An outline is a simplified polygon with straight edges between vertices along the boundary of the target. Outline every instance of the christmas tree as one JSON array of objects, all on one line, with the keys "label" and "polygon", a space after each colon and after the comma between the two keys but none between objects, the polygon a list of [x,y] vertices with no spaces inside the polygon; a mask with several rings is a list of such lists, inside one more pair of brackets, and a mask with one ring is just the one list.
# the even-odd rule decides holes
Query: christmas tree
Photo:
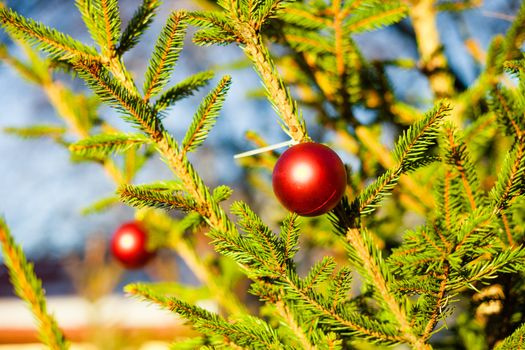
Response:
[{"label": "christmas tree", "polygon": [[[525,61],[522,50],[525,37],[525,1],[521,5],[505,35],[494,37],[486,54],[478,54],[484,68],[472,85],[461,87],[446,60],[435,20],[439,11],[460,12],[478,6],[475,1],[439,2],[431,0],[383,1],[342,1],[222,0],[200,3],[206,10],[176,10],[170,14],[152,50],[141,88],[125,61],[154,19],[160,1],[143,0],[127,24],[122,23],[120,9],[128,4],[114,0],[76,0],[76,5],[94,42],[90,45],[4,6],[0,10],[0,21],[7,35],[27,54],[23,60],[2,46],[0,58],[25,78],[43,89],[64,123],[60,125],[34,125],[5,131],[25,137],[49,137],[70,150],[73,160],[97,162],[114,180],[117,197],[103,198],[88,210],[101,212],[118,200],[137,209],[137,220],[122,226],[112,242],[113,255],[130,268],[144,265],[158,248],[172,248],[187,264],[220,307],[217,313],[204,309],[176,291],[192,289],[175,280],[170,283],[136,283],[125,286],[125,292],[181,316],[198,332],[193,338],[173,341],[172,349],[214,348],[281,349],[371,349],[403,344],[413,349],[484,348],[515,349],[525,345],[524,285],[525,183]],[[255,130],[246,137],[264,152],[238,158],[256,191],[269,186],[268,175],[273,172],[273,190],[285,208],[278,222],[266,222],[249,203],[238,201],[224,205],[235,189],[223,185],[212,188],[207,185],[188,157],[203,144],[215,124],[233,80],[228,76],[218,78],[197,107],[184,136],[177,140],[164,125],[168,109],[205,87],[215,76],[210,70],[173,82],[172,78],[189,26],[197,29],[191,39],[198,45],[237,45],[258,74],[284,133],[289,136],[288,149],[279,156]],[[42,341],[52,349],[66,349],[69,345],[52,316],[47,313],[43,288],[3,221],[0,228],[3,256],[17,294],[26,301],[37,319]],[[395,25],[409,18],[420,60],[370,61],[354,39],[361,33]],[[416,69],[426,75],[433,94],[432,107],[424,111],[397,97],[386,69],[391,66]],[[356,167],[345,167],[335,152],[308,133],[313,127],[303,118],[303,110],[315,111],[314,127],[337,136],[345,151],[358,160]],[[173,179],[138,185],[134,180],[136,173],[154,157],[160,157],[173,175]],[[101,105],[111,106],[136,132],[121,132],[98,112]],[[57,71],[68,73],[88,86],[92,93],[78,92],[61,81]],[[203,235],[215,252],[212,259],[203,258],[195,237]],[[303,257],[320,247],[325,255],[310,267]],[[394,132],[397,140],[386,147],[380,142],[383,133]],[[364,109],[375,116],[365,123],[357,114]],[[259,303],[249,302],[248,294],[255,296]],[[417,216],[416,225],[405,218]]]}]

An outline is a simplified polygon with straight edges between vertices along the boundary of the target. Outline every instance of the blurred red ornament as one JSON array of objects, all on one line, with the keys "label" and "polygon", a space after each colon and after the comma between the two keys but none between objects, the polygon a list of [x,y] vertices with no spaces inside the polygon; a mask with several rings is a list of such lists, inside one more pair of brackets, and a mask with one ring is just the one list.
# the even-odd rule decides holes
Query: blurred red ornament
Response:
[{"label": "blurred red ornament", "polygon": [[135,221],[131,221],[123,224],[116,230],[111,240],[111,251],[113,256],[127,268],[133,269],[143,267],[156,253],[147,250],[147,235],[139,223]]},{"label": "blurred red ornament", "polygon": [[313,142],[297,144],[285,151],[278,160],[273,171],[273,189],[276,196],[284,207],[302,216],[317,216],[328,212],[336,206],[344,195],[346,187],[346,170],[343,163],[337,154],[327,146]]}]

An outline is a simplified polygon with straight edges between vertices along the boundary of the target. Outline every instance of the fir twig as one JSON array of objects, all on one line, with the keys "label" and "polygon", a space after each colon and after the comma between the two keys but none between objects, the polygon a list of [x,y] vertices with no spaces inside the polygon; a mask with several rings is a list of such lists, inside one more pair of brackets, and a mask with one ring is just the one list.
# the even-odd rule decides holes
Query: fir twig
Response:
[{"label": "fir twig", "polygon": [[151,23],[155,14],[155,10],[160,6],[161,2],[158,0],[143,0],[142,3],[136,11],[124,30],[117,48],[117,52],[119,56],[134,47],[138,42],[140,37]]},{"label": "fir twig", "polygon": [[393,292],[390,288],[392,278],[384,267],[386,265],[381,256],[378,249],[371,244],[367,244],[371,239],[369,235],[364,231],[354,228],[349,228],[346,235],[346,238],[349,245],[350,252],[355,252],[356,259],[352,261],[357,264],[362,264],[362,269],[378,291],[378,295],[384,303],[385,307],[395,317],[393,318],[398,323],[404,340],[416,349],[431,349],[429,345],[425,344],[425,340],[416,336],[412,327],[406,311],[400,302],[394,296]]},{"label": "fir twig", "polygon": [[93,15],[97,29],[97,33],[98,43],[102,51],[103,56],[110,58],[114,56],[116,52],[116,45],[120,37],[120,30],[121,22],[118,5],[118,0],[90,0],[92,3]]},{"label": "fir twig", "polygon": [[4,128],[4,132],[15,135],[25,138],[32,138],[49,137],[55,139],[61,139],[66,131],[65,127],[54,125],[33,125],[28,127],[8,127]]},{"label": "fir twig", "polygon": [[471,210],[475,211],[481,203],[481,196],[478,179],[474,167],[471,161],[465,144],[451,125],[447,125],[444,129],[447,142],[447,163],[453,166],[460,175],[463,186],[468,199]]},{"label": "fir twig", "polygon": [[40,281],[36,276],[34,272],[33,265],[27,261],[22,249],[14,241],[4,220],[0,217],[0,241],[4,258],[4,262],[8,269],[10,278],[16,293],[21,299],[25,301],[33,314],[37,322],[41,341],[53,350],[64,350],[69,348],[69,344],[59,328],[55,319],[47,311],[45,296],[45,292]]},{"label": "fir twig", "polygon": [[494,204],[494,211],[501,214],[510,204],[513,199],[517,196],[525,193],[525,137],[521,137],[517,141],[513,149],[506,157],[504,162],[502,171],[496,183],[490,193],[490,196]]},{"label": "fir twig", "polygon": [[130,205],[138,208],[149,207],[153,207],[163,209],[176,209],[187,212],[190,211],[196,211],[205,214],[197,205],[193,199],[182,193],[178,193],[172,190],[161,190],[151,189],[147,186],[141,186],[123,185],[118,189],[118,193],[123,201]]},{"label": "fir twig", "polygon": [[506,338],[501,342],[493,349],[497,350],[514,350],[523,349],[525,346],[525,324],[522,324],[519,328],[514,331],[511,335]]},{"label": "fir twig", "polygon": [[123,152],[134,146],[150,143],[150,140],[144,136],[139,134],[98,134],[100,135],[93,136],[74,143],[69,146],[69,150],[76,156],[96,159],[104,159],[111,155],[112,153]]},{"label": "fir twig", "polygon": [[429,157],[424,155],[434,144],[438,134],[438,127],[440,123],[450,110],[448,103],[442,101],[421,120],[410,127],[397,141],[393,153],[394,157],[397,161],[396,166],[388,170],[382,175],[372,184],[368,186],[354,202],[353,206],[357,207],[360,214],[366,214],[372,212],[384,196],[389,194],[397,183],[401,174],[425,165]]},{"label": "fir twig", "polygon": [[132,284],[125,287],[126,292],[154,303],[165,309],[178,313],[185,318],[191,321],[196,328],[202,331],[212,333],[223,336],[224,343],[237,345],[243,348],[264,349],[278,349],[282,348],[281,344],[275,331],[268,325],[263,320],[252,317],[244,317],[237,322],[230,323],[225,320],[216,314],[195,306],[190,305],[182,301],[172,297],[165,297],[154,292],[145,286],[140,284]]},{"label": "fir twig", "polygon": [[21,16],[13,10],[6,8],[0,8],[0,21],[6,29],[8,29],[13,36],[25,40],[29,43],[38,47],[42,50],[47,52],[53,57],[58,59],[67,60],[74,58],[82,57],[92,60],[100,60],[96,51],[91,47],[87,46],[65,34],[44,25],[31,19],[25,18]]},{"label": "fir twig", "polygon": [[212,71],[204,71],[191,76],[183,80],[172,87],[166,90],[156,101],[154,107],[156,111],[161,111],[168,108],[176,102],[184,98],[192,95],[199,89],[207,84],[209,80],[213,78],[214,74]]},{"label": "fir twig", "polygon": [[175,66],[181,51],[185,34],[186,24],[184,20],[186,16],[185,12],[181,11],[177,11],[172,13],[168,19],[165,26],[160,34],[156,44],[147,70],[145,74],[145,78],[143,90],[144,92],[144,100],[148,100],[160,92],[168,82],[172,68]]},{"label": "fir twig", "polygon": [[214,124],[224,101],[232,80],[229,76],[225,76],[218,84],[216,88],[206,96],[200,105],[186,134],[182,142],[182,154],[195,150],[206,138]]}]

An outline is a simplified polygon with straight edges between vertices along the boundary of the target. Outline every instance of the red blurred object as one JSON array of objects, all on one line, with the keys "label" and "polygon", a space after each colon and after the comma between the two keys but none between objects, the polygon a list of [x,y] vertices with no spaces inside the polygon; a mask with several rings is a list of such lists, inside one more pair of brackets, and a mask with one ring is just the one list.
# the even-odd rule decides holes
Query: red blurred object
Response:
[{"label": "red blurred object", "polygon": [[346,171],[343,163],[337,154],[329,147],[316,143],[301,143],[290,148],[283,153],[278,160],[273,171],[273,190],[280,202],[288,209],[302,216],[317,216],[326,213],[334,208],[339,202],[343,196],[346,188]]},{"label": "red blurred object", "polygon": [[116,230],[111,240],[111,251],[113,256],[127,268],[134,269],[143,267],[156,253],[147,250],[147,235],[139,223],[134,221],[123,224]]}]

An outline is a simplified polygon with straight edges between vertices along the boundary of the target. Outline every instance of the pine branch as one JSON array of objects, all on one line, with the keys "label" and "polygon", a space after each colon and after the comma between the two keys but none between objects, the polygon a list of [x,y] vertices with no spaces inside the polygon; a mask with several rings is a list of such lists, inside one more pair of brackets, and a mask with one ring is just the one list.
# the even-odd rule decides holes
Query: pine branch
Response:
[{"label": "pine branch", "polygon": [[124,30],[117,48],[117,54],[120,56],[127,51],[136,46],[145,30],[150,26],[154,18],[156,9],[160,6],[161,2],[160,0],[143,0],[141,5],[138,8]]},{"label": "pine branch", "polygon": [[14,36],[18,38],[26,41],[30,44],[36,46],[40,49],[47,52],[54,58],[62,60],[69,60],[80,57],[96,61],[100,61],[100,58],[95,50],[91,47],[85,45],[67,35],[33,20],[22,16],[10,9],[4,8],[0,8],[0,21],[4,27]]},{"label": "pine branch", "polygon": [[501,342],[493,349],[498,350],[520,350],[525,348],[525,324],[523,324],[510,335]]},{"label": "pine branch", "polygon": [[[288,307],[283,300],[281,292],[281,298],[273,303],[278,314],[282,319],[282,323],[288,328],[284,328],[288,331],[285,338],[289,339],[288,344],[292,343],[290,348],[300,348],[306,350],[317,350],[327,343],[317,342],[313,335],[309,329],[305,330],[301,326],[308,322],[305,318],[303,310],[297,310],[297,308],[293,308]],[[317,329],[319,333],[324,334],[323,332]],[[321,338],[322,337],[315,337],[316,338]]]},{"label": "pine branch", "polygon": [[215,123],[231,83],[231,79],[229,76],[225,76],[218,84],[216,88],[204,98],[200,105],[186,134],[182,143],[182,154],[185,154],[194,150],[206,139],[208,134]]},{"label": "pine branch", "polygon": [[490,106],[492,111],[496,114],[498,123],[502,127],[505,134],[516,137],[518,139],[525,135],[525,120],[524,111],[519,108],[514,101],[518,99],[511,91],[501,86],[491,92]]},{"label": "pine branch", "polygon": [[451,110],[450,105],[445,101],[439,101],[432,111],[426,113],[425,117],[421,120],[415,123],[401,135],[395,145],[393,153],[400,166],[400,169],[404,172],[410,170],[414,167],[417,167],[418,162],[422,160],[429,148],[433,146],[438,135],[440,122],[448,115]]},{"label": "pine branch", "polygon": [[[201,256],[200,252],[197,252],[193,245],[183,239],[175,239],[169,238],[169,244],[181,257],[190,268],[197,278],[212,292],[213,296],[227,312],[234,315],[248,313],[245,304],[242,303],[237,296],[224,281],[224,276],[218,276],[211,266],[214,262],[208,260]],[[190,221],[190,225],[196,225],[202,223],[202,216],[198,215],[197,223],[192,223],[191,219],[191,215],[187,215],[184,221]],[[181,237],[186,229],[181,225],[182,228],[176,228],[175,234]],[[168,235],[173,238],[173,229]]]},{"label": "pine branch", "polygon": [[[296,104],[291,97],[290,93],[279,74],[271,58],[268,50],[263,43],[262,38],[250,24],[246,22],[238,16],[245,16],[250,10],[235,2],[231,4],[224,2],[219,2],[219,5],[226,9],[226,14],[216,13],[211,14],[199,13],[191,13],[192,23],[207,28],[215,29],[214,36],[221,36],[223,30],[229,32],[231,27],[232,32],[238,37],[238,41],[244,44],[242,47],[246,54],[251,60],[260,76],[266,88],[268,98],[272,103],[283,122],[283,128],[295,141],[302,142],[308,140],[306,129],[303,119],[299,112]],[[229,16],[231,20],[229,24],[225,24]],[[201,36],[198,40],[202,40]],[[213,38],[210,42],[214,42]]]},{"label": "pine branch", "polygon": [[69,146],[70,152],[75,156],[84,158],[101,159],[105,159],[114,153],[121,153],[125,152],[131,148],[136,146],[140,146],[151,142],[148,138],[140,134],[99,134],[74,143]]},{"label": "pine branch", "polygon": [[27,261],[22,249],[14,241],[5,222],[0,217],[0,241],[4,258],[4,262],[9,272],[10,279],[18,296],[25,301],[33,314],[38,324],[40,340],[52,350],[60,350],[69,349],[69,344],[57,324],[55,319],[47,311],[45,293],[41,282],[36,276],[34,272],[33,265]]},{"label": "pine branch", "polygon": [[497,181],[489,194],[494,206],[494,212],[501,213],[511,205],[511,201],[516,197],[524,194],[525,190],[525,137],[518,139],[511,152],[506,155],[503,166]]},{"label": "pine branch", "polygon": [[102,52],[103,56],[110,58],[116,54],[116,45],[120,37],[120,32],[121,22],[118,5],[118,0],[89,0],[93,11],[92,14],[95,24],[97,27],[97,40]]},{"label": "pine branch", "polygon": [[292,27],[285,27],[282,31],[288,45],[296,51],[305,53],[314,54],[321,56],[327,53],[331,53],[335,54],[336,49],[333,46],[330,39],[325,37],[318,32],[306,31]]},{"label": "pine branch", "polygon": [[254,28],[258,30],[258,29],[262,27],[268,19],[278,15],[278,13],[284,9],[288,2],[288,0],[262,0],[258,1],[255,1],[255,5],[251,13],[252,20],[254,23]]},{"label": "pine branch", "polygon": [[10,134],[18,136],[24,138],[37,138],[48,137],[56,140],[60,140],[62,138],[66,131],[65,127],[54,125],[33,125],[28,127],[8,127],[4,128],[4,132]]},{"label": "pine branch", "polygon": [[119,197],[118,197],[114,195],[100,199],[86,207],[83,208],[81,212],[82,215],[89,215],[103,212],[104,211],[108,210],[108,208],[113,206],[119,203]]},{"label": "pine branch", "polygon": [[274,279],[279,277],[282,273],[281,266],[273,264],[261,255],[261,246],[253,241],[251,236],[247,238],[236,233],[220,231],[213,229],[209,234],[213,239],[212,243],[216,251],[221,254],[230,258],[239,264],[249,278],[255,279],[260,277]]},{"label": "pine branch", "polygon": [[324,256],[322,260],[315,264],[310,270],[303,282],[303,287],[306,291],[314,288],[331,277],[336,267],[336,264],[333,257]]},{"label": "pine branch", "polygon": [[384,1],[371,0],[373,1],[366,1],[362,4],[352,11],[352,15],[348,21],[347,20],[344,26],[345,32],[350,33],[357,33],[377,29],[399,22],[407,15],[408,7],[400,2],[394,1],[382,2]]},{"label": "pine branch", "polygon": [[265,260],[267,265],[274,266],[274,271],[281,274],[284,270],[284,257],[282,253],[282,247],[277,237],[247,205],[245,202],[236,202],[232,204],[231,211],[234,214],[238,217],[238,224],[242,230],[247,233],[246,239],[257,245],[255,247],[258,251],[259,258]]},{"label": "pine branch", "polygon": [[128,90],[109,75],[106,69],[98,64],[83,60],[75,61],[74,67],[96,93],[106,102],[129,116],[128,120],[137,125],[155,141],[157,148],[172,170],[182,181],[190,196],[195,200],[198,207],[203,209],[207,214],[206,218],[211,227],[220,232],[230,235],[237,234],[234,226],[220,206],[214,201],[208,189],[185,156],[180,153],[177,143],[165,130],[160,120],[148,103]]},{"label": "pine branch", "polygon": [[242,26],[238,30],[245,35],[242,39],[245,44],[243,48],[248,57],[249,57],[262,80],[265,86],[267,94],[267,98],[271,101],[275,109],[278,113],[285,127],[284,131],[288,133],[292,139],[298,142],[303,142],[309,140],[303,118],[299,111],[296,103],[292,98],[289,90],[280,76],[271,58],[268,50],[262,42],[262,38],[254,32],[252,28],[243,28],[243,24],[238,26]]},{"label": "pine branch", "polygon": [[326,18],[322,16],[318,16],[312,12],[311,8],[305,4],[296,2],[294,2],[287,6],[283,11],[278,14],[278,18],[279,18],[288,23],[308,29],[314,30],[315,29],[320,29],[324,27],[328,27],[331,23]]},{"label": "pine branch", "polygon": [[474,165],[471,161],[466,145],[458,134],[460,133],[451,125],[447,125],[444,129],[447,142],[447,147],[446,162],[453,167],[460,175],[465,193],[466,193],[471,210],[474,211],[481,205],[482,197],[480,186]]},{"label": "pine branch", "polygon": [[517,58],[522,58],[522,53],[520,49],[525,39],[525,3],[522,2],[515,16],[515,18],[511,26],[508,30],[503,44],[505,53],[505,60]]},{"label": "pine branch", "polygon": [[230,323],[216,314],[210,312],[198,307],[190,305],[178,299],[157,294],[145,286],[140,284],[132,284],[125,287],[125,291],[135,296],[154,303],[165,309],[178,313],[182,316],[190,321],[196,329],[204,332],[223,336],[224,343],[228,344],[232,344],[253,349],[281,349],[282,345],[276,333],[267,323],[260,319],[253,317],[246,316],[242,318],[237,322]]},{"label": "pine branch", "polygon": [[386,311],[390,313],[399,326],[400,331],[404,340],[415,348],[423,349],[430,348],[423,339],[419,338],[415,335],[406,311],[402,302],[396,299],[393,292],[390,288],[392,284],[393,278],[380,254],[380,250],[375,247],[371,240],[370,236],[366,230],[360,230],[356,228],[349,228],[346,235],[346,239],[348,243],[347,247],[352,261],[366,279],[376,288],[379,299]]},{"label": "pine branch", "polygon": [[131,206],[139,208],[148,207],[152,207],[162,209],[174,209],[187,212],[192,211],[196,211],[202,214],[205,214],[202,208],[198,206],[194,199],[178,191],[164,189],[160,190],[157,188],[146,185],[132,186],[134,185],[122,185],[117,192],[122,200]]},{"label": "pine branch", "polygon": [[97,21],[94,12],[95,12],[92,0],[75,0],[75,4],[82,17],[84,23],[93,40],[98,43],[100,38]]},{"label": "pine branch", "polygon": [[366,214],[373,212],[383,198],[391,192],[397,183],[401,174],[426,165],[428,157],[427,152],[433,146],[438,135],[438,129],[441,122],[450,111],[448,103],[441,101],[437,105],[433,110],[427,113],[423,119],[415,123],[399,137],[393,151],[393,156],[397,160],[397,164],[393,169],[389,169],[374,182],[366,188],[352,204],[351,207],[359,208],[359,213]]},{"label": "pine branch", "polygon": [[292,260],[299,248],[298,243],[300,231],[297,221],[298,216],[294,213],[290,213],[284,220],[281,226],[280,240],[281,240],[283,247],[283,255],[285,259]]},{"label": "pine branch", "polygon": [[191,96],[202,87],[206,85],[214,76],[214,72],[210,71],[204,71],[191,76],[183,80],[167,90],[156,100],[154,107],[155,110],[160,112],[168,108],[178,101],[189,96]]},{"label": "pine branch", "polygon": [[146,133],[154,140],[157,141],[163,138],[164,129],[158,118],[151,107],[145,101],[122,85],[115,79],[111,77],[110,73],[102,66],[95,62],[83,60],[78,60],[74,62],[73,67],[92,89],[102,100],[123,113],[128,114],[127,120],[141,128]]},{"label": "pine branch", "polygon": [[189,23],[199,27],[206,27],[197,31],[194,35],[193,40],[196,45],[209,45],[213,44],[222,45],[240,41],[240,39],[236,33],[229,20],[223,13],[216,11],[195,11],[189,13]]},{"label": "pine branch", "polygon": [[230,198],[230,197],[233,193],[233,190],[228,186],[224,185],[220,185],[213,190],[212,195],[213,199],[218,203],[219,203],[226,200]]},{"label": "pine branch", "polygon": [[144,100],[147,100],[161,92],[169,80],[171,72],[177,61],[183,45],[187,25],[185,21],[186,13],[182,11],[178,11],[171,14],[159,36],[156,44],[147,70],[145,74],[145,79],[143,88],[144,94]]},{"label": "pine branch", "polygon": [[304,288],[304,284],[299,279],[292,271],[288,271],[288,276],[285,278],[283,287],[286,288],[287,298],[294,300],[299,306],[313,313],[318,316],[318,322],[327,328],[327,330],[346,336],[360,336],[375,342],[390,343],[398,343],[404,341],[398,334],[398,330],[390,324],[378,322],[361,313],[340,307],[333,309],[333,303],[311,290]]}]

